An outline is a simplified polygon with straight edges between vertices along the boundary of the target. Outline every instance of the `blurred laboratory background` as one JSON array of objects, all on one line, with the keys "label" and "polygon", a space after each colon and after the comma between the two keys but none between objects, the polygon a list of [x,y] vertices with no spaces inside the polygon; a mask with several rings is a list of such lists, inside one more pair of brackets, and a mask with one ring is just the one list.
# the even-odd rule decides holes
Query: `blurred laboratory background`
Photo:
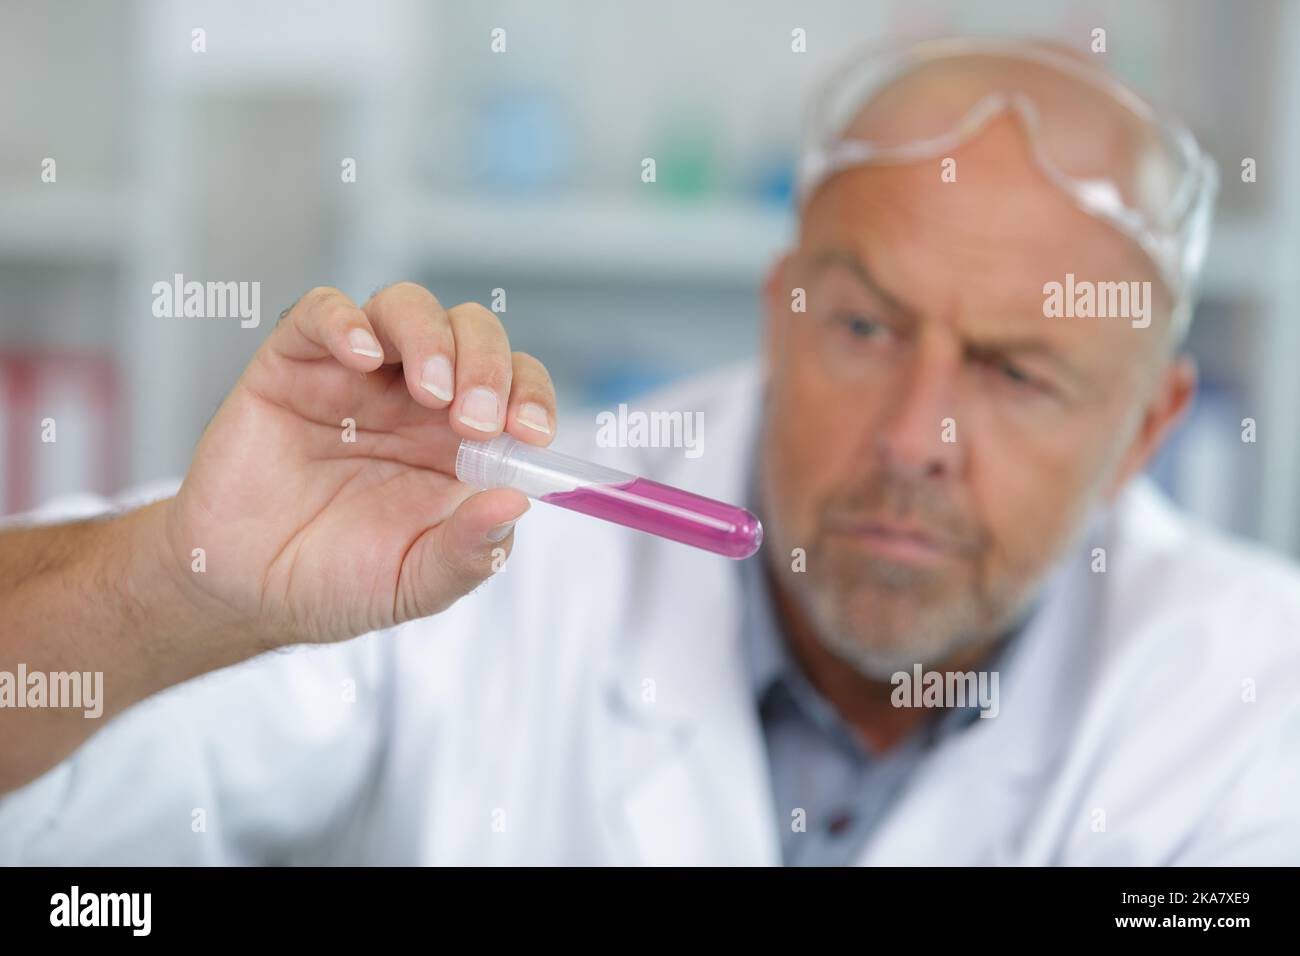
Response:
[{"label": "blurred laboratory background", "polygon": [[[1178,499],[1213,522],[1300,554],[1300,173],[1300,1],[884,0],[608,3],[555,0],[500,2],[0,1],[0,512],[12,512],[65,491],[106,491],[184,471],[199,433],[283,309],[315,284],[337,285],[359,301],[399,278],[424,282],[448,304],[507,292],[503,319],[514,343],[549,364],[565,410],[626,399],[650,386],[753,353],[759,341],[759,279],[792,232],[791,178],[804,99],[816,79],[852,48],[877,39],[955,33],[1048,36],[1087,51],[1095,27],[1107,30],[1106,62],[1151,99],[1182,114],[1218,161],[1223,177],[1216,230],[1193,341],[1206,384],[1191,418],[1153,470]],[[188,279],[260,281],[262,322],[154,318],[152,286],[179,273]],[[1256,419],[1258,443],[1242,446],[1240,419]],[[658,183],[641,183],[641,159],[656,157]],[[57,420],[58,443],[41,444],[39,422]],[[1243,158],[1256,160],[1257,182],[1240,181]],[[807,53],[791,52],[793,29],[806,30]],[[41,181],[45,159],[56,159],[57,182]],[[343,182],[342,163],[355,160],[356,182]],[[504,30],[505,53],[493,52],[493,30]]]}]

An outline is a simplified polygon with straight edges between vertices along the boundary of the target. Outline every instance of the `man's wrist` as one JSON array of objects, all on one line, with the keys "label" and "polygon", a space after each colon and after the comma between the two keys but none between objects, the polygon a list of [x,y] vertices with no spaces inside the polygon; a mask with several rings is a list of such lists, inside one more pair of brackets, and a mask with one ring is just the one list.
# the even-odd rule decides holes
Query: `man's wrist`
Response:
[{"label": "man's wrist", "polygon": [[[121,517],[120,532],[126,536],[125,551],[129,558],[107,572],[115,577],[122,602],[123,623],[143,645],[140,649],[151,656],[153,680],[165,686],[244,660],[278,645],[259,629],[256,621],[247,620],[205,593],[192,578],[191,564],[173,548],[169,529],[175,499],[159,500]],[[103,552],[110,562],[121,549],[114,547]],[[162,688],[145,688],[148,694]]]}]

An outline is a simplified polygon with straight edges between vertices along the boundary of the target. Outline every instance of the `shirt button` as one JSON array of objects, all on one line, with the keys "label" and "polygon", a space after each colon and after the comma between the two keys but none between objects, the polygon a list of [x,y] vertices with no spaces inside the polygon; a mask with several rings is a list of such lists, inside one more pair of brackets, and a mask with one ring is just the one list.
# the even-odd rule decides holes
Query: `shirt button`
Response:
[{"label": "shirt button", "polygon": [[847,812],[841,812],[833,815],[827,826],[828,833],[833,836],[839,836],[848,831],[853,822],[853,816]]}]

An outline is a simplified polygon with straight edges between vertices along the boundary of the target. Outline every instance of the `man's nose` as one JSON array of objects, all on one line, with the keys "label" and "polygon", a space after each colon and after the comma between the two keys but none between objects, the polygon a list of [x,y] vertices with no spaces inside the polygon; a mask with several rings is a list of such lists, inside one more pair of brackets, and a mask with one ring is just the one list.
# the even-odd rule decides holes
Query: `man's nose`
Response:
[{"label": "man's nose", "polygon": [[905,365],[896,373],[894,390],[875,435],[876,449],[882,464],[901,475],[916,479],[940,479],[950,477],[956,472],[960,458],[961,425],[954,400],[960,364],[960,357],[946,354],[946,349],[919,347],[914,348]]}]

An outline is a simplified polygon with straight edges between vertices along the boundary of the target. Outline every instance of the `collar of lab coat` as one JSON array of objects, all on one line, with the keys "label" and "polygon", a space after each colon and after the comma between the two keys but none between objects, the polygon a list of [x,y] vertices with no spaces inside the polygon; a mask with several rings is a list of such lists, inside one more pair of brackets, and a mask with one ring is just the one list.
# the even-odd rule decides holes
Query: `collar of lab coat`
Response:
[{"label": "collar of lab coat", "polygon": [[[631,561],[645,603],[628,614],[629,632],[614,642],[606,689],[621,758],[607,775],[606,822],[612,832],[626,836],[629,862],[777,864],[780,860],[778,828],[761,730],[744,653],[739,575],[730,561],[647,536],[637,536]],[[908,862],[924,842],[962,840],[965,827],[1017,817],[1006,808],[1025,797],[1052,768],[1092,663],[1096,615],[1101,613],[1100,576],[1088,572],[1089,549],[1107,543],[1110,518],[1101,514],[1091,522],[1079,548],[1047,576],[1036,613],[1006,663],[1007,680],[999,686],[999,714],[944,742],[926,761],[864,851],[861,862]],[[623,468],[724,501],[745,501],[749,448],[761,419],[762,383],[757,367],[749,363],[645,400],[636,408],[705,413],[705,452],[694,460],[662,449],[641,460],[617,459]],[[926,786],[948,777],[949,786]],[[947,820],[948,833],[933,823]]]}]

